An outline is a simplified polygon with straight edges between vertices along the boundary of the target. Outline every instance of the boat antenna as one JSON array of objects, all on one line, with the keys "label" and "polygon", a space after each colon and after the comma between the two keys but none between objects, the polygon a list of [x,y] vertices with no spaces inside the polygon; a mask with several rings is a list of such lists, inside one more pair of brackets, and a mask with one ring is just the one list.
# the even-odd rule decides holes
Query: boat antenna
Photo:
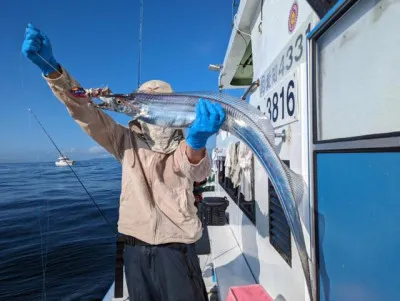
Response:
[{"label": "boat antenna", "polygon": [[143,23],[143,0],[140,0],[140,12],[139,31],[139,49],[138,54],[139,52],[138,65],[138,82],[137,84],[139,89],[141,82],[141,69],[142,53],[142,49]]},{"label": "boat antenna", "polygon": [[[87,194],[97,209],[97,210],[100,215],[108,225],[113,234],[117,236],[118,235],[114,228],[109,221],[105,216],[100,208],[87,189],[74,170],[71,165],[67,161],[67,164]],[[29,107],[28,110],[33,116],[49,139],[62,157],[64,157],[63,153],[61,151],[56,144],[49,134],[39,120],[32,110]]]}]

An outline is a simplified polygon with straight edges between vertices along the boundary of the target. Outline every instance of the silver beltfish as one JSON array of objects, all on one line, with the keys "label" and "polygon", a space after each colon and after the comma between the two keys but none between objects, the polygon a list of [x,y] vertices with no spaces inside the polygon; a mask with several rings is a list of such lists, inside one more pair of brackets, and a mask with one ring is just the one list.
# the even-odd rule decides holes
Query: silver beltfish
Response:
[{"label": "silver beltfish", "polygon": [[190,127],[195,119],[195,107],[200,97],[214,102],[218,102],[224,109],[227,117],[221,129],[234,135],[249,146],[261,163],[268,175],[278,195],[297,247],[310,297],[313,301],[313,285],[310,272],[309,260],[300,218],[297,208],[303,198],[305,190],[305,184],[303,178],[292,171],[281,161],[275,150],[275,133],[269,119],[257,109],[243,100],[224,94],[216,92],[192,92],[184,93],[150,94],[146,93],[112,94],[99,96],[103,103],[96,104],[98,108],[119,112],[148,123],[165,127],[180,128]]}]

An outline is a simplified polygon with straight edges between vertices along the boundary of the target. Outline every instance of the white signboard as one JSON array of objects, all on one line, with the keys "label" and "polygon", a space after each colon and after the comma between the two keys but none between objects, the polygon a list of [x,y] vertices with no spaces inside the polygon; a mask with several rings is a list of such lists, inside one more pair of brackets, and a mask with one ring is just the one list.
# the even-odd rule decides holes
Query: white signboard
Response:
[{"label": "white signboard", "polygon": [[266,115],[270,120],[274,128],[277,127],[289,124],[297,120],[298,108],[299,107],[298,100],[298,73],[296,68],[295,71],[290,72],[284,79],[266,94],[263,98],[264,101],[262,103],[267,107],[263,108],[260,108]]}]

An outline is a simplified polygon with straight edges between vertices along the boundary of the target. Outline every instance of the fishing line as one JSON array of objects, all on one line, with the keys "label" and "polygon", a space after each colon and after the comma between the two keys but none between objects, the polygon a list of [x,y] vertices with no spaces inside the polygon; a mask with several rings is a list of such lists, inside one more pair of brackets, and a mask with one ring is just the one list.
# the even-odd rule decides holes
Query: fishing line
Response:
[{"label": "fishing line", "polygon": [[[42,223],[41,214],[40,210],[38,213],[39,225],[40,237],[41,253],[42,275],[42,300],[46,301],[47,297],[46,290],[46,277],[48,253],[48,236],[49,226],[48,203],[48,199],[44,197],[43,208],[43,213],[45,221],[44,228],[43,232],[42,229]],[[41,166],[39,166],[40,176],[42,175],[42,170]],[[45,238],[45,242],[43,240],[44,232],[46,236]],[[45,248],[43,245],[45,244]]]},{"label": "fishing line", "polygon": [[[109,221],[105,216],[102,211],[85,186],[70,164],[67,161],[67,164],[72,172],[83,188],[97,209],[100,215],[108,225],[113,233],[113,234],[117,235],[117,233],[113,228],[113,227]],[[64,155],[63,154],[54,141],[45,129],[37,117],[31,109],[29,108],[28,110],[33,116],[52,143],[62,157],[64,157]]]},{"label": "fishing line", "polygon": [[49,66],[56,72],[60,75],[62,75],[62,74],[56,67],[51,64],[37,52],[35,54],[39,57]]},{"label": "fishing line", "polygon": [[[43,203],[40,209],[43,209],[38,211],[38,218],[40,238],[40,255],[42,271],[42,282],[41,301],[47,301],[46,282],[46,277],[48,258],[48,241],[49,221],[50,217],[48,213],[48,200],[45,196],[43,199]],[[24,100],[28,99],[25,94],[24,71],[22,62],[23,58],[22,51],[20,54],[20,73],[22,90],[24,95]],[[32,129],[31,115],[29,113],[28,118],[29,129]],[[42,175],[42,167],[43,166],[39,165],[39,177],[43,176]],[[42,228],[42,215],[43,213],[44,225],[43,230]],[[36,154],[36,160],[39,161],[39,156],[40,155]]]},{"label": "fishing line", "polygon": [[20,52],[20,68],[21,82],[22,88],[24,92],[24,79],[23,74],[23,72],[24,74],[22,61],[23,57],[22,52]]}]

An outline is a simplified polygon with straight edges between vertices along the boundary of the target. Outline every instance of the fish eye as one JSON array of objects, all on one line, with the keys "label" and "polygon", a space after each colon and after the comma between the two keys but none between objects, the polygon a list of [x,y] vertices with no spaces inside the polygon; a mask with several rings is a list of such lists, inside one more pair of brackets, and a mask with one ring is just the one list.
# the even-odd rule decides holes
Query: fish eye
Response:
[{"label": "fish eye", "polygon": [[119,106],[120,105],[122,104],[122,101],[119,99],[117,99],[116,102]]}]

